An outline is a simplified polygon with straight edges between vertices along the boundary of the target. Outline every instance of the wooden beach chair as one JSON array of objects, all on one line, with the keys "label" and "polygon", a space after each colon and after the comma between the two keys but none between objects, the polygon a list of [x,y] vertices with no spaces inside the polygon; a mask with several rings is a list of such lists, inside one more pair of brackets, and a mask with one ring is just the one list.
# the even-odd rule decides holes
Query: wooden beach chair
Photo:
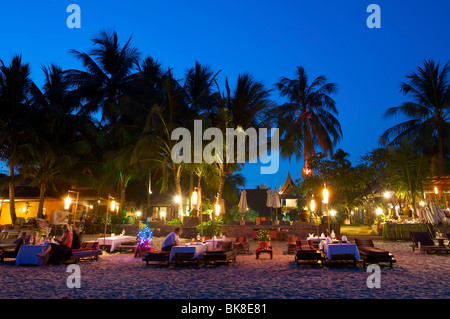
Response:
[{"label": "wooden beach chair", "polygon": [[19,241],[19,243],[13,248],[3,248],[0,254],[0,261],[3,262],[5,258],[6,259],[11,259],[15,260],[22,244],[23,242],[24,241]]},{"label": "wooden beach chair", "polygon": [[76,263],[82,259],[93,260],[98,261],[100,255],[102,255],[102,251],[99,248],[99,243],[95,241],[86,241],[81,244],[80,248],[61,252],[60,253],[51,255],[47,263],[55,264],[66,263]]},{"label": "wooden beach chair", "polygon": [[396,261],[393,255],[387,251],[375,247],[371,239],[362,239],[354,238],[359,251],[361,259],[363,260],[363,267],[365,267],[367,262],[368,264],[375,263],[389,263],[391,270],[393,267],[393,265]]},{"label": "wooden beach chair", "polygon": [[259,259],[260,254],[263,253],[268,253],[270,255],[270,259],[273,259],[273,250],[271,246],[268,247],[268,249],[266,245],[264,248],[264,244],[266,244],[262,242],[258,242],[258,247],[255,252],[256,252],[256,259]]},{"label": "wooden beach chair", "polygon": [[248,238],[245,236],[241,237],[236,237],[234,245],[235,250],[236,248],[237,253],[241,253],[246,254],[244,253],[249,252],[249,247]]},{"label": "wooden beach chair", "polygon": [[296,242],[296,248],[295,261],[298,266],[301,260],[302,261],[316,261],[314,262],[320,261],[322,266],[323,266],[323,259],[321,253],[316,248],[312,240],[310,240],[304,241],[300,240]]},{"label": "wooden beach chair", "polygon": [[296,242],[301,240],[301,238],[297,236],[289,236],[288,239],[288,254],[295,254],[297,245]]},{"label": "wooden beach chair", "polygon": [[223,263],[227,265],[228,267],[231,262],[236,262],[236,257],[237,253],[235,249],[232,249],[231,245],[225,245],[219,241],[218,246],[218,248],[210,251],[208,251],[203,255],[203,259],[206,267],[209,264],[219,264]]},{"label": "wooden beach chair", "polygon": [[81,259],[87,259],[94,260],[98,261],[100,255],[102,255],[102,251],[99,248],[99,243],[96,241],[91,241],[87,242],[82,243],[80,248],[78,249],[72,249],[72,257],[76,263]]},{"label": "wooden beach chair", "polygon": [[169,266],[170,255],[170,251],[154,251],[146,254],[142,259],[142,260],[146,262],[146,266],[155,265],[164,265]]},{"label": "wooden beach chair", "polygon": [[429,254],[434,253],[440,254],[441,253],[450,253],[450,248],[448,247],[436,245],[433,239],[429,233],[427,232],[410,232],[411,237],[413,242],[411,246],[413,250],[414,253],[415,249],[419,249],[419,242],[420,244],[420,250],[424,251]]}]

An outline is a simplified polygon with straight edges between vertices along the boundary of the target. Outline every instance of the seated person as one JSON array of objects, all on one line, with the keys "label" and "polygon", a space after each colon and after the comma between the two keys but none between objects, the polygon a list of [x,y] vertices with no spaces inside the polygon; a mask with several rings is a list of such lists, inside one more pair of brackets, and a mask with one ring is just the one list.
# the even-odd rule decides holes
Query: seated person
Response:
[{"label": "seated person", "polygon": [[43,252],[36,256],[41,258],[40,263],[41,265],[45,265],[50,257],[50,256],[58,254],[64,255],[65,254],[71,254],[71,249],[73,238],[72,232],[70,226],[64,223],[63,228],[63,235],[60,240],[56,240],[57,243],[50,244],[48,248]]},{"label": "seated person", "polygon": [[72,242],[71,249],[79,249],[81,247],[81,243],[80,238],[78,234],[77,229],[75,225],[72,225],[72,235],[73,237]]},{"label": "seated person", "polygon": [[29,233],[25,232],[23,232],[21,236],[15,241],[12,243],[16,244],[25,245],[29,245],[31,240],[30,235]]},{"label": "seated person", "polygon": [[172,247],[180,244],[179,236],[182,234],[182,230],[181,227],[176,227],[175,230],[165,237],[164,241],[163,241],[161,250],[164,251],[170,251]]},{"label": "seated person", "polygon": [[41,237],[39,232],[38,231],[34,231],[31,233],[30,244],[33,245],[39,245],[41,241]]}]

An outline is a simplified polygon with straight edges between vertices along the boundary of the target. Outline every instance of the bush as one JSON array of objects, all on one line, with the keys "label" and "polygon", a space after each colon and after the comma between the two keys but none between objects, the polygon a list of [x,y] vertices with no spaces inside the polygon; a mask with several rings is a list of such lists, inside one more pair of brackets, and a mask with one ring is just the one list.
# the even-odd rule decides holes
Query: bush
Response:
[{"label": "bush", "polygon": [[271,239],[269,230],[265,229],[262,229],[258,231],[255,237],[255,240],[260,241],[268,242]]},{"label": "bush", "polygon": [[[199,234],[201,231],[201,226],[203,227],[203,236],[207,236],[212,237],[213,235],[213,225],[212,221],[206,221],[208,222],[203,222],[202,225],[197,225],[196,229]],[[223,225],[224,223],[223,219],[221,216],[217,218],[216,217],[214,221],[215,229],[215,235],[217,236],[220,234],[221,230],[220,225]]]},{"label": "bush", "polygon": [[[239,211],[239,207],[236,205],[226,211],[225,217],[225,221],[239,221],[242,219],[242,215]],[[259,216],[258,212],[255,211],[250,208],[249,209],[244,215],[244,220],[254,222],[256,222],[256,216],[257,218]]]},{"label": "bush", "polygon": [[173,219],[169,221],[166,222],[166,225],[182,225],[182,223],[180,219],[178,218],[174,218],[176,219]]}]

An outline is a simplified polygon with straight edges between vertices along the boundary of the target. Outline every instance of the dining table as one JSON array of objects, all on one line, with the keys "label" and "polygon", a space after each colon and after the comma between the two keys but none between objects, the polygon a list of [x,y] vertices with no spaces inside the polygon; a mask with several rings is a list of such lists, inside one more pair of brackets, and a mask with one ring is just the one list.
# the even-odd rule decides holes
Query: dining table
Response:
[{"label": "dining table", "polygon": [[353,255],[356,261],[360,260],[360,257],[358,249],[356,244],[352,243],[345,243],[341,242],[335,243],[331,243],[321,242],[319,246],[319,249],[323,250],[324,253],[329,260],[333,260],[333,255]]},{"label": "dining table", "polygon": [[212,244],[212,248],[215,249],[218,247],[218,243],[220,242],[222,244],[230,244],[230,246],[232,246],[232,242],[231,239],[225,239],[222,238],[218,239],[210,239],[205,241],[206,243],[210,243]]},{"label": "dining table", "polygon": [[22,245],[20,248],[18,253],[16,257],[16,265],[39,265],[40,258],[36,255],[41,253],[45,250],[48,245],[40,244],[42,245]]},{"label": "dining table", "polygon": [[206,252],[213,249],[213,245],[212,242],[207,242],[203,243],[190,243],[177,245],[172,247],[170,253],[169,262],[173,262],[172,261],[176,253],[191,253],[193,254],[193,258],[201,258],[205,252]]},{"label": "dining table", "polygon": [[136,239],[134,236],[118,235],[117,236],[105,237],[98,238],[97,241],[99,244],[99,246],[110,246],[110,252],[114,251],[120,244],[125,242],[132,241]]},{"label": "dining table", "polygon": [[319,236],[321,237],[315,236],[309,236],[305,239],[308,240],[317,241],[317,242],[319,241],[326,240],[326,237]]}]

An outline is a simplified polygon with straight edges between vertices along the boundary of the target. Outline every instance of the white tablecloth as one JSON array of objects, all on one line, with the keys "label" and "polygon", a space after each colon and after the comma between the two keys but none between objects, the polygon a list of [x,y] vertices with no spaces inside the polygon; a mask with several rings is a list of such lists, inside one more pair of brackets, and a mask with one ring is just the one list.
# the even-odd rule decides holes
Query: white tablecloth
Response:
[{"label": "white tablecloth", "polygon": [[102,237],[97,239],[97,241],[99,244],[99,246],[106,245],[111,246],[110,252],[111,250],[111,252],[115,250],[121,243],[130,241],[135,240],[135,237],[131,236],[127,236],[117,235],[119,236],[112,237],[108,237],[104,238]]},{"label": "white tablecloth", "polygon": [[175,255],[175,253],[194,253],[194,258],[198,258],[202,256],[206,251],[212,250],[212,243],[206,242],[208,243],[202,244],[185,244],[174,246],[171,249],[170,257],[168,262],[172,262],[172,260]]},{"label": "white tablecloth", "polygon": [[38,264],[40,258],[35,255],[42,253],[45,249],[48,246],[40,245],[22,245],[19,250],[18,254],[16,258],[16,265],[25,264],[39,265]]},{"label": "white tablecloth", "polygon": [[206,243],[211,243],[211,244],[214,250],[215,248],[216,250],[218,242],[231,242],[231,240],[229,239],[214,239],[216,240],[211,239],[210,240],[206,240]]},{"label": "white tablecloth", "polygon": [[337,254],[352,254],[354,255],[356,260],[359,260],[360,258],[359,252],[355,243],[348,243],[328,244],[324,243],[323,246],[324,253],[326,254],[329,259],[332,259],[332,255]]},{"label": "white tablecloth", "polygon": [[326,240],[326,237],[320,237],[314,236],[316,237],[307,237],[307,240],[311,240],[315,241]]}]

